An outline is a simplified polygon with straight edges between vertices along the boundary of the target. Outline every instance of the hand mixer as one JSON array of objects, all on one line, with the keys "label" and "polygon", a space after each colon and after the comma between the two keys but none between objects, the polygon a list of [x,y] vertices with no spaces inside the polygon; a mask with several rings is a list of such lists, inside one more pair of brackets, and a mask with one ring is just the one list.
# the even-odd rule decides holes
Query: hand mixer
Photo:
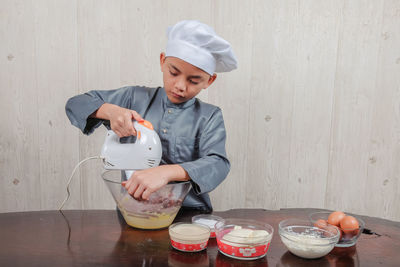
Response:
[{"label": "hand mixer", "polygon": [[136,170],[150,168],[158,165],[161,159],[162,149],[160,140],[158,135],[154,130],[152,124],[148,121],[135,121],[134,126],[137,132],[136,142],[132,143],[120,143],[120,138],[114,131],[110,130],[107,132],[105,141],[102,147],[101,154],[104,164],[105,169]]},{"label": "hand mixer", "polygon": [[160,162],[162,154],[162,146],[158,135],[149,121],[144,120],[142,121],[134,121],[133,124],[137,133],[136,140],[132,143],[121,143],[118,135],[112,130],[107,131],[105,141],[101,150],[101,155],[87,158],[77,164],[72,173],[67,185],[67,196],[59,208],[60,211],[70,196],[69,186],[76,169],[84,162],[91,159],[102,159],[106,170],[117,169],[126,171],[126,177],[129,178],[135,170],[139,170],[158,166]]}]

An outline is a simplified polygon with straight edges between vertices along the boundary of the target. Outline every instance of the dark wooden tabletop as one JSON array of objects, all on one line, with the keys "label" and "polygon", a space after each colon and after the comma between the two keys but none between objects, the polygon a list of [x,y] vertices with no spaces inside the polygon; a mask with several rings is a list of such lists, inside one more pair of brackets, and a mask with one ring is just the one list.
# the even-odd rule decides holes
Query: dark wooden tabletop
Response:
[{"label": "dark wooden tabletop", "polygon": [[[171,246],[167,229],[159,230],[140,230],[129,227],[115,210],[94,210],[64,211],[63,214],[57,211],[24,212],[0,214],[0,266],[157,266],[321,266],[400,266],[400,223],[376,218],[359,216],[365,220],[366,227],[370,232],[361,235],[356,246],[348,248],[336,248],[329,254],[321,259],[309,260],[302,259],[288,252],[279,238],[278,229],[278,224],[281,220],[289,218],[307,218],[308,214],[317,210],[311,209],[286,209],[274,211],[258,209],[236,209],[223,212],[212,213],[225,218],[249,218],[266,222],[274,227],[274,236],[269,250],[266,257],[251,261],[244,261],[232,259],[219,253],[215,239],[211,239],[206,250],[195,253],[187,253],[174,250]],[[186,211],[179,214],[175,221],[189,221],[195,213]]]}]

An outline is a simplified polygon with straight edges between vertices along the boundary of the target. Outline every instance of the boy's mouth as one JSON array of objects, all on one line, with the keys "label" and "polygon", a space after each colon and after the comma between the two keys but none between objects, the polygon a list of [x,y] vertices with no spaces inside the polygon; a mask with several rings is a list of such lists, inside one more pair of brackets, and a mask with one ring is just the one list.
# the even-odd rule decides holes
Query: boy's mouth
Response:
[{"label": "boy's mouth", "polygon": [[172,95],[176,98],[181,99],[185,98],[184,97],[173,92],[172,91]]}]

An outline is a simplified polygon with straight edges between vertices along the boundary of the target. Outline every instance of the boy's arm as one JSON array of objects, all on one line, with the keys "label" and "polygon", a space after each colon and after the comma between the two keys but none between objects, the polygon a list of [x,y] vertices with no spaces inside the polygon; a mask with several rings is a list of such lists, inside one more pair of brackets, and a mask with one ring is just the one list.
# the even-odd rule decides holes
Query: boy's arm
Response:
[{"label": "boy's arm", "polygon": [[[65,107],[66,113],[72,124],[77,127],[85,134],[89,135],[99,126],[109,120],[109,119],[105,113],[96,114],[99,108],[101,107],[106,103],[115,105],[127,109],[134,109],[139,112],[145,106],[147,99],[151,97],[156,92],[150,88],[129,86],[113,90],[96,90],[75,96],[68,100]],[[139,97],[135,96],[140,93]],[[139,100],[135,102],[136,98]]]},{"label": "boy's arm", "polygon": [[98,97],[95,97],[89,93],[81,94],[70,98],[67,102],[65,108],[66,114],[72,125],[73,125],[80,129],[83,133],[88,135],[92,133],[96,128],[100,126],[103,122],[102,120],[93,118],[89,119],[90,115],[98,109],[102,105],[105,103],[104,100]]}]

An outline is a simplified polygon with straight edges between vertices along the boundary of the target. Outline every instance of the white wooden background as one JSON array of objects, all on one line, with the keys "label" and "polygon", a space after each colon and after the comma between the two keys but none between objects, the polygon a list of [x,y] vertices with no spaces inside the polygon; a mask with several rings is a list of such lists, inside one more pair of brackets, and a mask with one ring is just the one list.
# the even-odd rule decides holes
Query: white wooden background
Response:
[{"label": "white wooden background", "polygon": [[[218,105],[223,109],[228,135],[227,149],[232,166],[229,176],[211,195],[216,210],[246,207],[272,209],[291,207],[306,207],[325,208],[400,220],[400,0],[347,1],[343,0],[255,1],[231,0],[219,1],[180,1],[34,0],[28,1],[0,0],[0,115],[0,212],[56,209],[65,196],[65,185],[74,166],[82,159],[99,154],[105,131],[103,127],[88,137],[83,135],[68,122],[64,109],[66,100],[73,95],[93,89],[110,89],[128,85],[162,86],[159,57],[166,44],[165,28],[182,19],[197,19],[213,26],[218,33],[232,43],[240,64],[237,71],[220,75],[214,85],[199,96],[204,100]],[[115,205],[100,177],[102,165],[98,160],[84,163],[74,178],[67,209],[114,209]]]}]

